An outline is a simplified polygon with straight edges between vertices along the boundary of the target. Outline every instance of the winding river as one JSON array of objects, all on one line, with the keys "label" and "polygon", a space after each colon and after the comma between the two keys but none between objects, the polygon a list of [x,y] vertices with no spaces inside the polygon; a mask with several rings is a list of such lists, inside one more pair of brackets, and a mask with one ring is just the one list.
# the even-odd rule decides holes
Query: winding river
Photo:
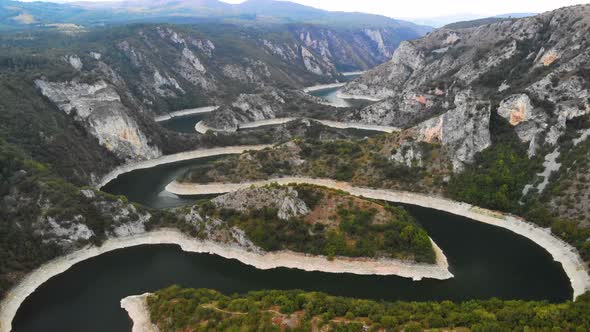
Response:
[{"label": "winding river", "polygon": [[[334,274],[287,269],[258,270],[242,263],[212,255],[184,252],[176,245],[154,245],[133,247],[114,251],[92,258],[77,264],[67,271],[50,279],[23,302],[13,322],[13,331],[23,332],[34,331],[100,331],[127,332],[132,325],[125,311],[120,308],[120,300],[126,296],[154,291],[172,284],[178,284],[185,287],[211,288],[227,293],[263,289],[297,289],[324,291],[331,294],[364,298],[391,300],[462,300],[491,298],[545,300],[557,302],[571,299],[573,291],[570,282],[561,265],[553,260],[549,253],[528,239],[504,229],[472,221],[467,218],[431,209],[410,205],[403,205],[426,229],[435,242],[443,249],[455,278],[443,281],[428,279],[417,282],[394,276],[366,276],[347,274]],[[178,196],[164,190],[167,185],[190,168],[222,158],[211,156],[204,158],[188,160],[136,170],[120,175],[102,188],[106,192],[127,196],[130,200],[155,208],[169,208],[189,204],[204,196]],[[175,131],[193,133],[195,123],[201,120],[204,114],[193,114],[161,122],[164,126]],[[335,95],[338,87],[311,92],[330,102],[343,101]]]},{"label": "winding river", "polygon": [[268,288],[317,290],[334,294],[364,298],[398,300],[462,300],[493,297],[558,301],[570,299],[572,290],[562,269],[542,248],[506,230],[472,222],[460,217],[417,207],[407,206],[410,211],[424,226],[445,252],[450,262],[455,278],[446,281],[426,280],[415,282],[403,278],[387,276],[362,276],[347,274],[332,274],[285,269],[261,270],[230,260],[211,255],[186,253],[176,246],[158,245],[135,247],[107,253],[78,264],[66,272],[53,278],[42,286],[22,304],[15,319],[13,331],[102,331],[129,332],[130,323],[125,311],[120,308],[119,301],[129,295],[153,291],[174,284],[190,287],[206,287],[229,293]]},{"label": "winding river", "polygon": [[[571,299],[572,291],[569,281],[560,264],[555,262],[545,250],[526,239],[507,230],[471,221],[466,218],[430,209],[407,205],[405,206],[425,228],[447,255],[454,278],[446,281],[426,280],[417,282],[394,276],[363,276],[347,274],[333,274],[285,269],[259,270],[241,263],[211,255],[188,253],[173,245],[150,245],[117,250],[79,263],[66,272],[51,279],[35,291],[20,307],[13,323],[13,331],[129,331],[130,323],[125,311],[120,308],[119,301],[129,295],[149,292],[174,284],[190,287],[205,287],[227,292],[241,292],[265,288],[317,290],[339,295],[392,300],[461,300],[496,297],[511,299],[540,299],[558,302]],[[132,171],[118,177],[102,189],[108,192],[127,195],[131,200],[159,208],[183,205],[194,201],[197,197],[180,197],[164,192],[164,187],[173,179],[190,167],[214,160],[216,156]]]}]

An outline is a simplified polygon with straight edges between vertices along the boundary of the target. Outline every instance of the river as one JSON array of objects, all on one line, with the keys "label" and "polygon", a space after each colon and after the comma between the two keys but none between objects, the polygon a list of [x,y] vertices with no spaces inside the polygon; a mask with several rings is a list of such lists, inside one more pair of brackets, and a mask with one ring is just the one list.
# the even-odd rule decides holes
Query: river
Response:
[{"label": "river", "polygon": [[337,92],[342,88],[338,87],[332,87],[334,88],[329,88],[318,90],[308,92],[309,94],[320,98],[324,100],[330,104],[337,107],[349,107],[362,108],[371,104],[373,102],[359,99],[344,99],[337,96]]},{"label": "river", "polygon": [[115,251],[80,263],[68,271],[51,279],[23,303],[15,318],[13,331],[104,331],[129,332],[130,323],[126,314],[119,306],[119,301],[126,296],[155,290],[175,284],[187,287],[201,287],[212,288],[227,293],[261,289],[298,289],[323,291],[332,294],[375,299],[398,300],[462,300],[496,297],[508,299],[541,299],[558,302],[570,299],[572,291],[568,280],[560,266],[552,260],[548,253],[528,240],[503,229],[469,221],[464,218],[418,207],[406,206],[423,225],[447,255],[455,278],[446,281],[426,280],[418,282],[393,276],[362,276],[347,274],[332,274],[285,269],[261,271],[233,260],[228,260],[212,255],[185,253],[179,247],[168,245],[143,246]]},{"label": "river", "polygon": [[[405,206],[426,229],[434,240],[445,252],[455,278],[446,281],[426,280],[417,282],[394,276],[361,276],[349,274],[333,274],[284,269],[262,271],[233,260],[227,260],[217,256],[183,252],[178,246],[166,245],[142,246],[114,251],[79,263],[66,272],[51,279],[31,295],[21,306],[13,323],[13,331],[23,332],[34,331],[99,331],[128,332],[131,325],[126,313],[119,305],[119,301],[126,296],[151,292],[175,284],[186,287],[211,288],[227,293],[264,289],[298,289],[324,291],[331,294],[364,298],[391,300],[463,300],[496,297],[507,299],[535,299],[556,302],[572,299],[572,290],[569,281],[560,264],[555,262],[546,251],[527,239],[503,229],[471,221],[465,218],[438,211],[409,205]],[[179,197],[163,190],[167,184],[194,166],[213,161],[220,156],[170,164],[123,174],[102,189],[108,193],[125,195],[132,201],[156,208],[178,207],[193,202],[199,197]],[[172,119],[161,124],[174,131],[193,133],[195,123],[202,119],[203,113]],[[337,88],[316,91],[311,93],[327,100],[335,98]]]}]

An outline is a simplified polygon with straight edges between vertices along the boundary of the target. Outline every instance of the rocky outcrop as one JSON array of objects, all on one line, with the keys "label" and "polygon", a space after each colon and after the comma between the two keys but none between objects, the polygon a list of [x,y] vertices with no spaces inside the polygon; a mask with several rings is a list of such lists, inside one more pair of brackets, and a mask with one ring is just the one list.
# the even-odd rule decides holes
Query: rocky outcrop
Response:
[{"label": "rocky outcrop", "polygon": [[407,167],[423,167],[423,158],[422,151],[414,142],[404,141],[401,146],[397,149],[394,154],[388,158],[398,164],[404,165]]},{"label": "rocky outcrop", "polygon": [[401,94],[370,105],[362,109],[357,109],[353,110],[347,114],[348,120],[378,125],[392,126],[400,128],[408,128],[428,119],[440,114],[453,106],[451,96],[445,94],[437,95],[435,89],[426,93],[418,94],[411,92],[407,94]]},{"label": "rocky outcrop", "polygon": [[525,94],[516,94],[508,97],[501,101],[500,105],[497,110],[498,114],[507,120],[515,129],[520,140],[525,143],[529,143],[529,157],[534,156],[539,142],[542,138],[538,137],[547,127],[547,120],[548,116],[542,109],[534,107],[529,97]]},{"label": "rocky outcrop", "polygon": [[[420,36],[422,32],[411,32],[399,27],[388,26],[374,27],[365,27],[357,29],[333,29],[327,26],[313,25],[299,25],[293,27],[293,33],[303,45],[321,58],[323,62],[339,68],[354,69],[368,69],[387,61],[391,59],[393,53],[403,39],[412,39]],[[279,49],[275,46],[273,50],[287,57],[291,52],[286,48]]]},{"label": "rocky outcrop", "polygon": [[93,231],[85,224],[84,225],[85,219],[83,215],[76,215],[70,220],[57,220],[56,218],[49,216],[40,217],[34,226],[36,229],[35,233],[48,240],[49,241],[57,244],[64,248],[69,248],[78,241],[83,240],[88,240],[95,235]]},{"label": "rocky outcrop", "polygon": [[[590,4],[564,8],[529,18],[507,20],[463,29],[441,28],[420,39],[402,42],[390,61],[367,72],[341,89],[343,94],[371,97],[382,101],[348,114],[350,119],[381,125],[390,125],[403,128],[418,127],[422,141],[447,143],[456,170],[460,170],[462,165],[471,161],[475,153],[490,145],[489,132],[489,114],[459,111],[466,106],[456,103],[465,95],[481,104],[500,105],[495,111],[513,126],[520,140],[529,145],[528,152],[532,158],[544,145],[553,150],[565,132],[568,121],[586,114],[590,111],[590,78],[587,73],[590,62],[590,43],[586,38],[590,21]],[[482,124],[475,124],[467,114],[482,116]],[[394,159],[407,164],[409,159],[397,154]],[[456,123],[455,127],[448,127],[452,121]],[[451,137],[444,137],[453,132]]]},{"label": "rocky outcrop", "polygon": [[455,101],[456,108],[447,112],[444,114],[426,121],[415,127],[414,130],[419,131],[419,140],[429,143],[441,144],[450,154],[455,172],[461,171],[465,165],[471,163],[474,159],[475,154],[485,149],[491,145],[491,140],[489,126],[491,114],[491,105],[477,101],[467,93],[456,96]]},{"label": "rocky outcrop", "polygon": [[43,80],[36,80],[35,83],[43,95],[50,99],[61,110],[83,124],[90,133],[97,138],[99,143],[122,159],[131,161],[156,158],[162,154],[159,148],[150,144],[146,135],[142,132],[137,123],[130,115],[131,111],[124,106],[119,95],[112,86],[103,81],[99,81],[92,84],[77,82],[50,82]]},{"label": "rocky outcrop", "polygon": [[266,208],[270,208],[277,209],[277,215],[280,219],[287,220],[293,217],[303,216],[311,211],[304,201],[298,198],[298,193],[293,187],[280,187],[276,188],[270,187],[260,187],[262,188],[245,189],[230,193],[216,198],[211,201],[218,207],[244,212]]},{"label": "rocky outcrop", "polygon": [[203,124],[210,128],[223,131],[236,131],[241,124],[264,120],[273,119],[279,115],[283,114],[287,104],[285,100],[286,94],[280,90],[268,88],[258,93],[248,94],[241,94],[229,105],[225,105],[221,107],[204,120]]},{"label": "rocky outcrop", "polygon": [[[587,23],[590,12],[590,6],[574,6],[543,14],[538,16],[516,20],[506,20],[492,24],[463,29],[439,29],[421,39],[403,42],[393,55],[390,61],[370,71],[344,88],[345,93],[356,95],[364,95],[382,99],[402,94],[419,93],[428,86],[438,83],[470,85],[479,82],[496,87],[507,85],[516,88],[525,88],[538,77],[541,67],[556,71],[574,71],[588,61],[588,52],[579,52],[589,46],[583,36],[588,32]],[[522,67],[515,68],[509,64],[521,63]],[[507,75],[495,75],[505,69]],[[513,69],[513,73],[509,75],[509,69]]]}]

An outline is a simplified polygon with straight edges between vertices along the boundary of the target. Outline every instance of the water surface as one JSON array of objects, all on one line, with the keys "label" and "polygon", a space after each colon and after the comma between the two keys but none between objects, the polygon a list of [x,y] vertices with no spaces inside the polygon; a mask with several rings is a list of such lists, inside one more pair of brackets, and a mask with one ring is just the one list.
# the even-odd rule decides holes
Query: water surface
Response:
[{"label": "water surface", "polygon": [[331,294],[383,300],[463,300],[496,297],[507,299],[534,299],[554,301],[563,301],[571,298],[572,292],[568,279],[558,263],[554,262],[548,253],[530,241],[508,231],[445,213],[409,206],[409,210],[423,225],[447,255],[455,278],[447,281],[427,280],[417,282],[393,276],[363,276],[300,271],[282,268],[264,271],[213,255],[186,253],[176,246],[166,245],[142,246],[115,251],[80,263],[65,273],[51,279],[26,300],[18,312],[13,325],[15,332],[51,331],[124,332],[130,331],[130,323],[124,310],[120,309],[119,301],[126,296],[150,292],[174,284],[188,287],[216,289],[225,293],[241,292],[264,289],[298,289],[324,291]]},{"label": "water surface", "polygon": [[[458,301],[496,297],[507,299],[544,300],[556,302],[570,299],[573,293],[568,279],[560,264],[554,261],[546,251],[529,240],[509,231],[443,212],[407,205],[407,209],[424,227],[446,254],[455,278],[443,281],[425,280],[418,282],[393,276],[361,276],[349,274],[333,274],[286,269],[258,270],[234,260],[227,260],[213,255],[186,253],[176,246],[166,245],[143,246],[115,251],[80,263],[65,273],[52,278],[27,299],[19,310],[14,322],[14,331],[129,331],[130,325],[127,315],[120,307],[119,301],[124,297],[153,291],[175,284],[186,287],[211,288],[227,293],[264,289],[298,289],[324,291],[331,294],[383,300],[451,300]],[[196,197],[178,197],[164,191],[165,186],[192,166],[209,162],[222,157],[211,157],[135,171],[121,176],[107,185],[104,190],[111,193],[126,195],[132,201],[159,208],[179,206],[194,202]]]},{"label": "water surface", "polygon": [[203,120],[208,113],[201,113],[195,114],[185,116],[175,117],[169,120],[160,122],[162,126],[172,131],[186,133],[196,134],[195,126],[199,121]]},{"label": "water surface", "polygon": [[211,157],[197,159],[162,165],[147,169],[141,169],[126,173],[121,175],[103,187],[102,190],[110,194],[127,196],[130,201],[154,208],[172,208],[194,203],[197,197],[181,197],[166,191],[165,188],[168,184],[194,167],[218,160],[227,156],[215,156]]},{"label": "water surface", "polygon": [[368,106],[373,102],[367,100],[355,99],[344,99],[337,96],[337,92],[341,89],[339,88],[327,88],[325,89],[317,90],[309,92],[309,94],[322,99],[334,106],[341,107],[345,107],[362,108]]}]

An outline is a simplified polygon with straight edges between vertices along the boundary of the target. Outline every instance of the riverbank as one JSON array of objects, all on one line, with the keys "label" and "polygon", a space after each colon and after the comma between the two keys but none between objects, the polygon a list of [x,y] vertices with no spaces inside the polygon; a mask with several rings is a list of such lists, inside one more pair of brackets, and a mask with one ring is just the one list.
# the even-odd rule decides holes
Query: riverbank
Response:
[{"label": "riverbank", "polygon": [[[279,125],[300,119],[318,122],[319,123],[325,126],[340,129],[355,129],[376,131],[390,133],[400,131],[400,129],[395,127],[387,126],[372,125],[368,124],[351,122],[341,122],[329,120],[323,120],[308,118],[284,117],[286,118],[278,118],[256,121],[240,124],[240,129],[247,129],[260,127],[274,125]],[[213,128],[206,125],[201,121],[195,125],[195,129],[198,133],[203,134],[210,130],[213,131],[223,132],[224,130]]]},{"label": "riverbank", "polygon": [[243,263],[263,270],[283,267],[311,271],[318,271],[330,273],[350,273],[362,275],[395,275],[416,280],[427,278],[444,280],[454,277],[448,270],[448,262],[441,250],[433,243],[437,259],[437,265],[421,264],[407,261],[388,259],[371,259],[340,257],[330,260],[322,256],[314,256],[288,251],[255,253],[247,251],[241,247],[190,237],[174,229],[163,229],[126,237],[109,239],[99,247],[91,246],[74,252],[65,256],[57,258],[43,265],[29,274],[15,287],[8,292],[0,305],[0,332],[10,332],[12,321],[18,309],[24,300],[49,279],[66,271],[76,264],[83,261],[111,251],[142,245],[171,244],[178,245],[186,252],[213,254],[228,259],[235,259]]},{"label": "riverbank", "polygon": [[98,190],[119,176],[125,173],[140,169],[144,169],[182,161],[208,157],[231,154],[239,154],[249,150],[260,150],[272,147],[272,145],[250,145],[248,146],[236,146],[205,149],[201,149],[163,156],[159,158],[123,165],[116,168],[102,178],[100,182],[95,186]]},{"label": "riverbank", "polygon": [[153,119],[157,122],[161,122],[170,120],[173,118],[180,117],[197,114],[210,113],[214,111],[220,107],[218,106],[206,106],[208,107],[203,107],[190,109],[186,109],[173,112],[163,115],[157,116],[157,117]]},{"label": "riverbank", "polygon": [[327,89],[338,88],[342,87],[347,84],[345,83],[333,83],[329,84],[324,84],[307,87],[302,90],[307,93],[311,92],[316,91]]},{"label": "riverbank", "polygon": [[339,91],[336,92],[336,96],[339,98],[344,99],[350,99],[367,100],[373,102],[378,102],[382,100],[382,99],[367,96],[359,95],[353,95],[344,93],[339,90]]},{"label": "riverbank", "polygon": [[151,321],[150,315],[147,303],[147,298],[151,293],[146,293],[142,295],[130,296],[125,298],[121,300],[121,307],[127,311],[129,317],[133,323],[132,332],[159,332],[159,330]]},{"label": "riverbank", "polygon": [[367,72],[368,71],[354,71],[350,72],[342,72],[341,74],[344,76],[358,76],[363,74]]},{"label": "riverbank", "polygon": [[355,187],[348,183],[325,179],[286,177],[264,181],[249,182],[236,184],[216,183],[203,185],[199,184],[172,182],[166,187],[167,191],[180,195],[220,194],[249,187],[253,185],[258,186],[264,185],[274,182],[281,184],[298,183],[319,185],[348,192],[353,195],[374,199],[420,206],[450,213],[468,218],[472,220],[503,228],[525,237],[537,244],[549,252],[553,259],[561,264],[571,283],[574,299],[590,289],[590,277],[588,268],[574,247],[553,235],[550,230],[541,228],[518,217],[477,207],[470,204],[454,201],[440,197],[416,193],[379,189],[374,189]]}]

